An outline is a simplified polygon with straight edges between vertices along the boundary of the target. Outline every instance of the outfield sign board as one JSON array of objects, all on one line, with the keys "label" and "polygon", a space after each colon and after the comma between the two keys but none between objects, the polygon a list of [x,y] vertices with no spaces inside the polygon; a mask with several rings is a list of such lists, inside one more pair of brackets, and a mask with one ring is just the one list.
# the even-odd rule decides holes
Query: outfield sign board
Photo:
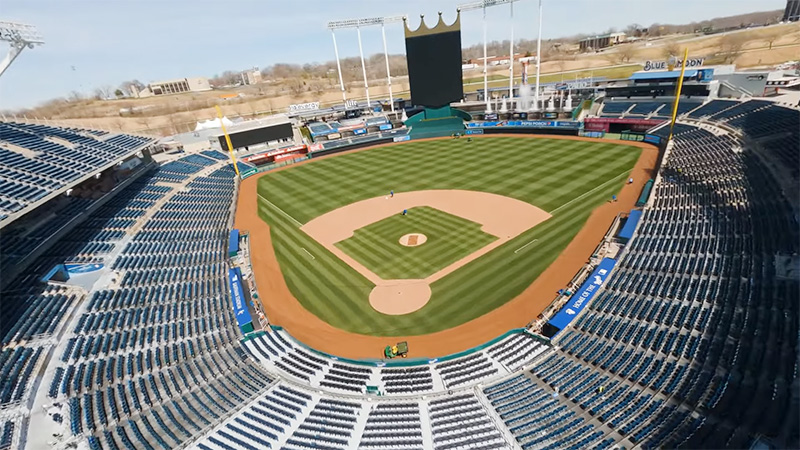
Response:
[{"label": "outfield sign board", "polygon": [[661,137],[657,135],[647,134],[646,134],[644,138],[644,142],[656,144],[657,145],[661,143]]},{"label": "outfield sign board", "polygon": [[320,102],[308,102],[310,103],[296,104],[289,105],[289,113],[296,113],[301,112],[319,110]]},{"label": "outfield sign board", "polygon": [[574,294],[564,306],[548,323],[562,331],[588,304],[594,296],[601,288],[616,264],[616,260],[611,258],[604,258],[579,289]]},{"label": "outfield sign board", "polygon": [[576,121],[541,120],[519,120],[515,121],[486,121],[470,122],[466,124],[468,128],[481,128],[504,127],[546,128],[580,128],[580,122]]},{"label": "outfield sign board", "polygon": [[589,79],[581,79],[583,80],[578,80],[566,82],[559,82],[555,84],[555,90],[576,90],[587,89],[592,88],[592,81]]},{"label": "outfield sign board", "polygon": [[[659,61],[649,60],[645,62],[643,70],[645,71],[660,70],[672,70],[668,61]],[[686,68],[692,68],[701,67],[704,62],[704,58],[688,58]],[[674,64],[676,68],[681,68],[684,60],[676,60]]]},{"label": "outfield sign board", "polygon": [[242,180],[243,180],[257,173],[259,171],[255,168],[242,172],[240,175]]}]

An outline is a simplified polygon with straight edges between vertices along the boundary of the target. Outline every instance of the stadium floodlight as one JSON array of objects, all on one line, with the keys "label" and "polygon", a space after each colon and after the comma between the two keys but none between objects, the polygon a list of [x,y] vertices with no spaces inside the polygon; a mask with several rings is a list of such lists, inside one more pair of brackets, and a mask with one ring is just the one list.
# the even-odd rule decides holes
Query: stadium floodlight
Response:
[{"label": "stadium floodlight", "polygon": [[513,3],[520,0],[483,0],[473,3],[463,4],[458,7],[458,11],[468,11],[481,9],[483,12],[483,37],[484,43],[483,48],[484,72],[484,95],[486,103],[486,113],[492,112],[488,92],[488,67],[487,44],[487,33],[486,10],[487,7],[497,6],[506,4],[510,4],[511,8],[511,28],[510,51],[510,65],[509,88],[509,97],[513,102],[513,67],[514,61],[513,50],[514,46],[513,9]]},{"label": "stadium floodlight", "polygon": [[0,77],[21,52],[26,48],[33,48],[37,45],[41,45],[45,42],[35,26],[16,22],[0,21],[0,41],[4,41],[9,43],[9,50],[5,57],[0,64]]},{"label": "stadium floodlight", "polygon": [[343,81],[337,43],[335,35],[335,30],[356,28],[365,89],[367,101],[367,106],[370,107],[370,99],[369,88],[366,73],[360,29],[363,27],[380,25],[381,29],[386,66],[388,87],[391,107],[391,111],[394,112],[394,104],[388,55],[385,32],[385,24],[402,22],[405,16],[401,16],[377,17],[350,19],[328,22],[327,27],[331,31],[333,41],[338,73],[343,101],[346,101],[346,90]]}]

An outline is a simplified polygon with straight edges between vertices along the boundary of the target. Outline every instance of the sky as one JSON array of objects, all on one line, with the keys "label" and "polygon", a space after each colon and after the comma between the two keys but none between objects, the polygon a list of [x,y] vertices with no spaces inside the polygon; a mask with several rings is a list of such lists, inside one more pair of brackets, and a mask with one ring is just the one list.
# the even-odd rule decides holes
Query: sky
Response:
[{"label": "sky", "polygon": [[[211,77],[226,70],[241,70],[251,67],[266,67],[275,63],[299,63],[322,62],[335,59],[331,35],[326,26],[328,21],[365,17],[407,15],[412,29],[418,26],[420,14],[424,14],[428,25],[433,25],[440,10],[449,24],[455,18],[456,7],[470,0],[298,0],[292,1],[252,0],[2,0],[0,20],[24,22],[37,26],[45,41],[45,45],[24,51],[0,79],[0,111],[31,107],[50,99],[67,96],[72,90],[88,94],[101,85],[117,87],[123,81],[137,79],[145,83],[166,79],[199,76]],[[542,34],[545,39],[584,33],[600,33],[612,27],[621,29],[632,23],[648,26],[653,23],[686,23],[723,16],[785,8],[785,0],[543,0],[544,16]],[[519,0],[514,7],[515,39],[535,39],[537,32],[537,3],[533,0]],[[487,9],[488,37],[489,41],[509,39],[510,30],[509,6],[503,5]],[[482,42],[481,11],[469,11],[462,14],[462,46],[468,46]],[[358,56],[356,30],[340,30],[336,35],[341,57]],[[362,29],[362,40],[365,56],[382,52],[380,27]],[[389,53],[404,53],[402,23],[386,26]],[[7,44],[0,41],[0,52],[5,55]]]}]

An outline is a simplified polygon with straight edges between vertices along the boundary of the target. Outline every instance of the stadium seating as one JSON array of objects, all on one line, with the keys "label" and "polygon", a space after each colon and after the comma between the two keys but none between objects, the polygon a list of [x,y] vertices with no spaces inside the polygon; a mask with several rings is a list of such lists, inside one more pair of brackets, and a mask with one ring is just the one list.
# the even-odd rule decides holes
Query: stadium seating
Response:
[{"label": "stadium seating", "polygon": [[[603,117],[612,117],[631,116],[636,117],[653,115],[653,117],[661,118],[672,117],[673,101],[653,100],[643,100],[611,101],[604,103],[600,116]],[[689,112],[701,105],[698,101],[691,99],[681,99],[678,105],[677,115],[680,116]]]},{"label": "stadium seating", "polygon": [[[0,355],[0,410],[22,408],[33,398],[37,377],[43,372],[40,396],[59,404],[65,433],[91,448],[148,449],[193,446],[204,449],[253,448],[320,449],[509,448],[513,442],[525,449],[748,447],[758,434],[782,443],[797,442],[797,381],[799,277],[790,273],[800,246],[796,216],[773,173],[764,162],[797,167],[798,111],[758,100],[735,102],[717,100],[701,105],[687,101],[680,114],[736,132],[711,131],[680,122],[674,129],[675,137],[636,232],[604,287],[573,323],[548,342],[530,333],[515,331],[476,349],[438,360],[400,360],[381,365],[334,358],[307,348],[279,327],[243,338],[232,314],[226,248],[235,193],[234,173],[223,154],[211,151],[188,155],[144,174],[87,217],[70,235],[49,249],[3,291]],[[4,125],[16,140],[10,145],[47,148],[55,157],[91,167],[108,151],[148,141],[76,129],[41,130],[35,127]],[[104,264],[104,282],[88,289],[38,282],[41,275],[63,261]],[[0,421],[0,449],[14,446],[23,430],[56,418],[35,416],[23,427],[20,419]],[[663,115],[670,102],[608,102],[613,114]],[[23,257],[25,244],[47,235],[47,227],[33,234],[10,236],[11,250],[1,264]],[[103,142],[88,158],[73,149],[93,143],[88,140]],[[86,206],[77,203],[63,221]]]},{"label": "stadium seating", "polygon": [[79,178],[92,174],[105,166],[121,160],[153,142],[152,138],[127,135],[109,135],[105,133],[95,133],[80,129],[55,127],[33,124],[10,122],[0,122],[0,170],[3,174],[0,178],[0,221],[51,193],[67,186]]}]

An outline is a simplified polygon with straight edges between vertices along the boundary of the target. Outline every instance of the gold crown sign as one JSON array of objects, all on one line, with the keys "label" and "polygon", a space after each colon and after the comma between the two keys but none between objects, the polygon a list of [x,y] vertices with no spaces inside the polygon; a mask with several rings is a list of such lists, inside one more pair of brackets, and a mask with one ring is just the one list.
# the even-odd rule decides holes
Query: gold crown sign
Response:
[{"label": "gold crown sign", "polygon": [[405,34],[405,38],[424,36],[428,35],[454,31],[460,31],[460,10],[457,10],[457,15],[455,20],[451,25],[447,25],[444,21],[442,15],[442,11],[438,12],[438,21],[436,25],[431,28],[427,26],[424,20],[424,15],[420,14],[420,26],[415,30],[411,30],[408,26],[408,22],[406,17],[403,18]]}]

